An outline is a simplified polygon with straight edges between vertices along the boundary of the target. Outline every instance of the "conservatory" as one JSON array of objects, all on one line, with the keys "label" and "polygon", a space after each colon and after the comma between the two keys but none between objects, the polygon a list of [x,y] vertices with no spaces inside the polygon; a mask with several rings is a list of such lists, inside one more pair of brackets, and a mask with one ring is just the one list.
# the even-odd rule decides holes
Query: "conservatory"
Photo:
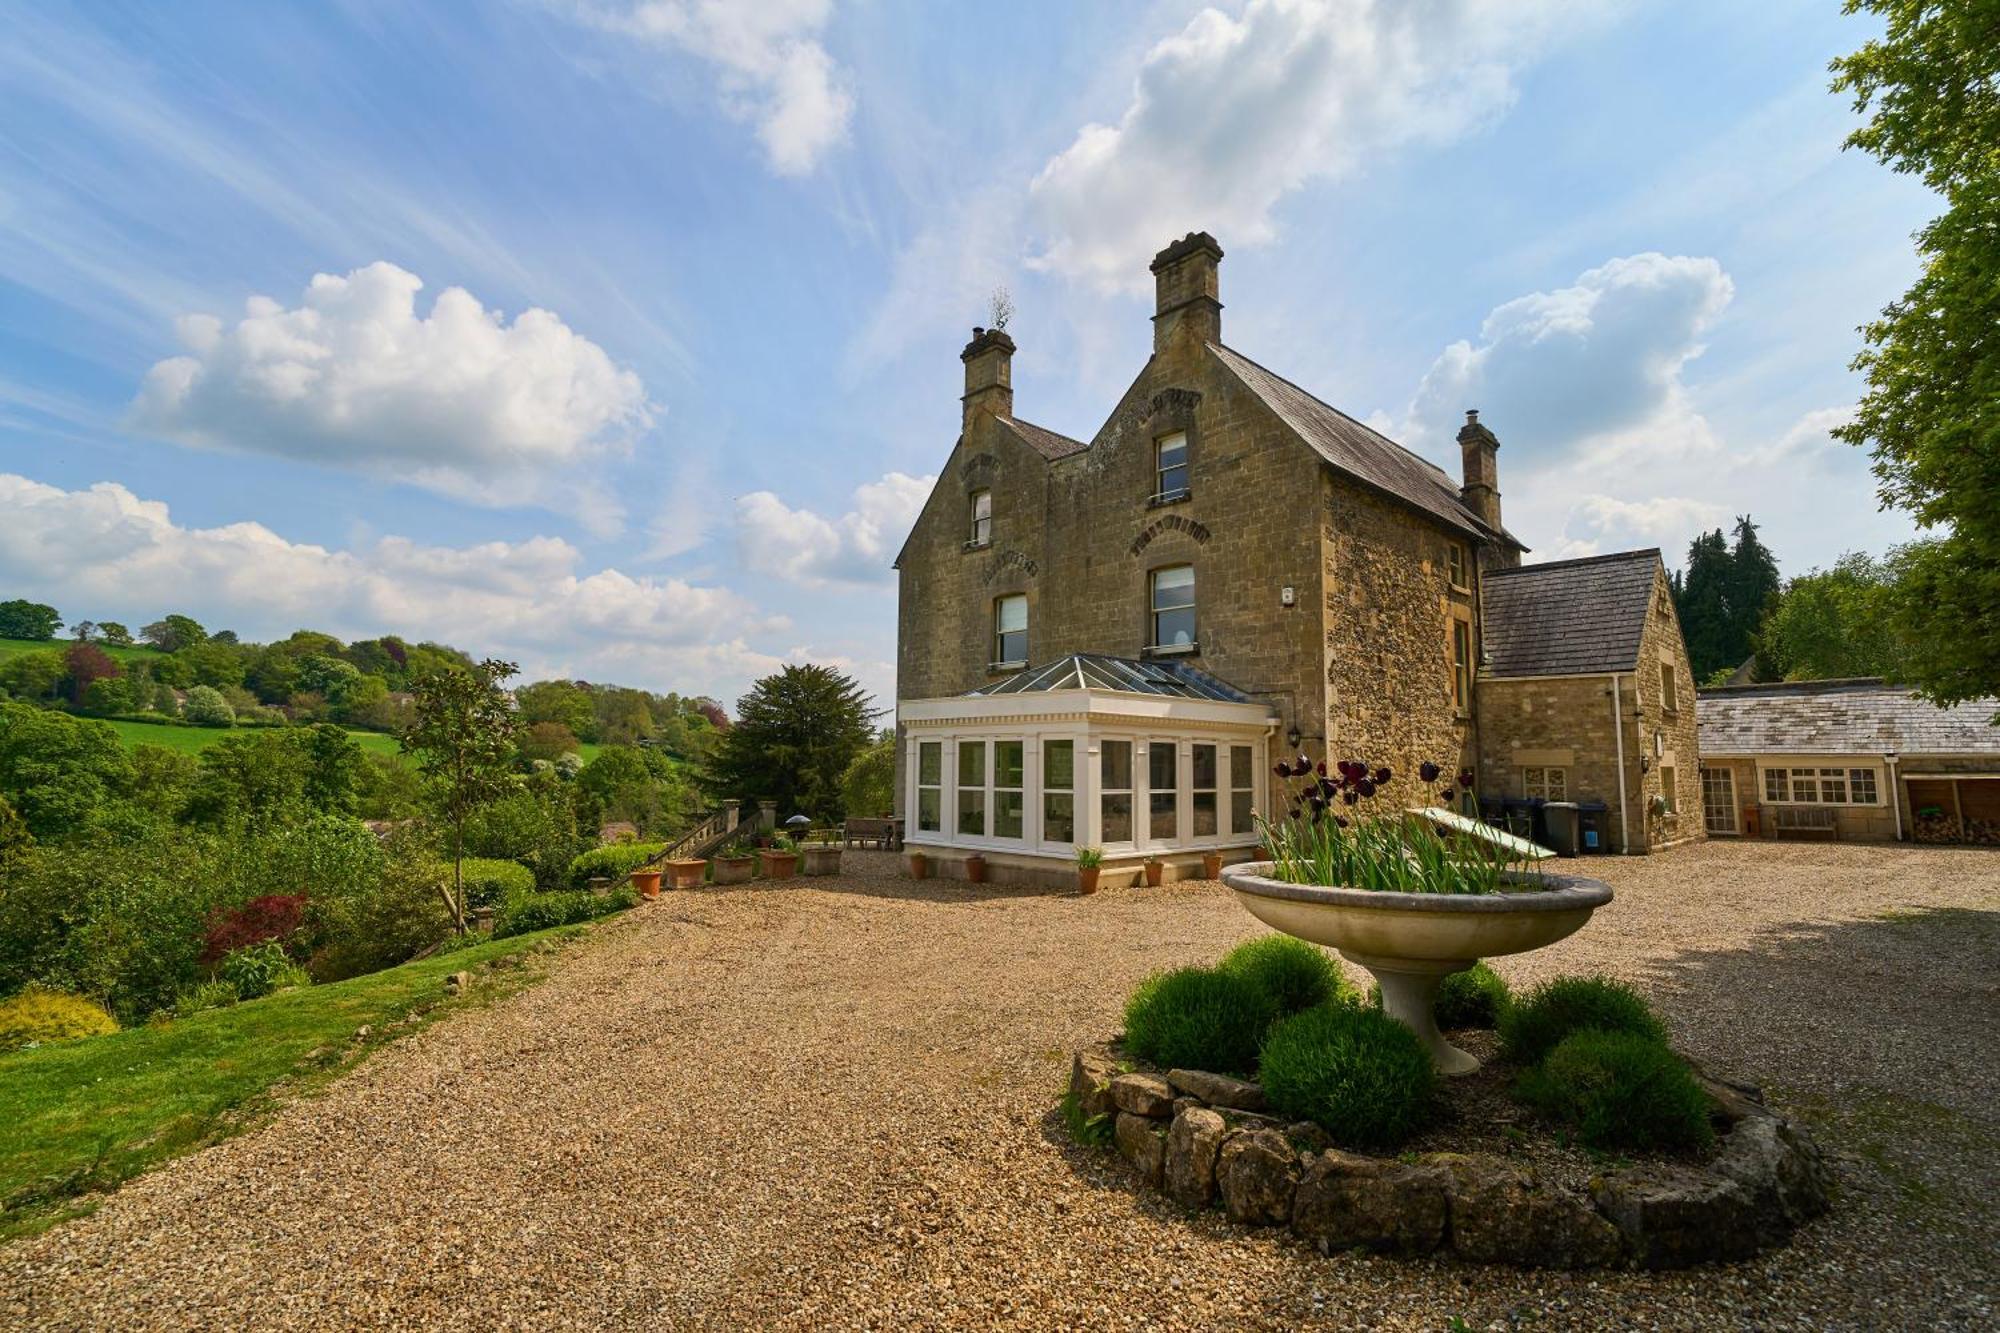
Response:
[{"label": "conservatory", "polygon": [[907,701],[898,708],[905,744],[903,771],[907,847],[930,854],[947,873],[955,873],[971,853],[983,855],[996,882],[1054,882],[1068,875],[1078,847],[1100,848],[1108,871],[1157,858],[1182,875],[1194,873],[1205,853],[1243,860],[1256,845],[1255,813],[1264,809],[1276,716],[1268,706],[1185,664],[1080,654],[1023,671],[966,695]]}]

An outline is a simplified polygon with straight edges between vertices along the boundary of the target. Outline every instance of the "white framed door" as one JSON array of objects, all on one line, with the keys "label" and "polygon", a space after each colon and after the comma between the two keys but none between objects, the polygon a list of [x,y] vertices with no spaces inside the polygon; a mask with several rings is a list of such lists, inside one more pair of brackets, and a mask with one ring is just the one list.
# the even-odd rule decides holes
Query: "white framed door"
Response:
[{"label": "white framed door", "polygon": [[1738,809],[1734,792],[1733,769],[1703,766],[1701,770],[1702,804],[1706,831],[1713,835],[1735,835],[1740,833]]}]

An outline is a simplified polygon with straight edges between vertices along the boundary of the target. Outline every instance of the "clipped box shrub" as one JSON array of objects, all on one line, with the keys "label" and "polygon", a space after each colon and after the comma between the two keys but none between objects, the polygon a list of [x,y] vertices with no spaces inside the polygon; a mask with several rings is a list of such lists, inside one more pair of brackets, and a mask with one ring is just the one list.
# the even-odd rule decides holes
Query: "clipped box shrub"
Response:
[{"label": "clipped box shrub", "polygon": [[1505,981],[1482,961],[1469,969],[1448,975],[1439,989],[1434,1006],[1435,1022],[1442,1029],[1495,1028],[1510,1000],[1510,991]]},{"label": "clipped box shrub", "polygon": [[646,843],[635,842],[613,844],[597,847],[576,856],[570,863],[570,876],[573,887],[582,888],[595,876],[615,879],[662,852],[667,844],[658,842]]},{"label": "clipped box shrub", "polygon": [[513,860],[486,858],[467,858],[462,865],[463,884],[467,907],[496,906],[512,895],[528,893],[536,888],[534,872]]},{"label": "clipped box shrub", "polygon": [[1429,1055],[1413,1032],[1378,1009],[1330,1002],[1283,1020],[1272,1029],[1262,1051],[1259,1076],[1270,1104],[1286,1116],[1318,1123],[1340,1146],[1357,1149],[1395,1148],[1426,1124],[1433,1113],[1437,1074]]},{"label": "clipped box shrub", "polygon": [[608,895],[601,896],[585,891],[533,892],[507,899],[496,916],[493,934],[496,938],[517,935],[590,920],[635,906],[639,899],[636,891],[626,884]]},{"label": "clipped box shrub", "polygon": [[1583,1143],[1596,1148],[1652,1149],[1704,1148],[1713,1142],[1708,1099],[1684,1061],[1658,1040],[1635,1033],[1587,1030],[1574,1033],[1557,1044],[1537,1067],[1525,1071],[1516,1081],[1516,1096],[1546,1115],[1574,1127]]},{"label": "clipped box shrub", "polygon": [[87,998],[36,986],[31,986],[0,1003],[0,1052],[16,1050],[31,1044],[46,1044],[118,1032],[118,1024],[103,1006]]},{"label": "clipped box shrub", "polygon": [[1667,1041],[1664,1025],[1634,989],[1604,976],[1560,977],[1541,985],[1507,1007],[1498,1026],[1504,1056],[1517,1064],[1537,1064],[1559,1043],[1572,1034],[1584,1031],[1621,1032],[1663,1044]]},{"label": "clipped box shrub", "polygon": [[1288,935],[1273,933],[1246,941],[1229,952],[1220,962],[1219,969],[1245,978],[1267,993],[1280,1016],[1294,1014],[1334,999],[1353,1000],[1354,990],[1334,960],[1314,944]]},{"label": "clipped box shrub", "polygon": [[1163,1068],[1185,1068],[1245,1075],[1254,1069],[1260,1042],[1279,1012],[1266,990],[1238,972],[1200,967],[1186,967],[1148,977],[1131,996],[1125,1011],[1126,1045],[1135,1055]]}]

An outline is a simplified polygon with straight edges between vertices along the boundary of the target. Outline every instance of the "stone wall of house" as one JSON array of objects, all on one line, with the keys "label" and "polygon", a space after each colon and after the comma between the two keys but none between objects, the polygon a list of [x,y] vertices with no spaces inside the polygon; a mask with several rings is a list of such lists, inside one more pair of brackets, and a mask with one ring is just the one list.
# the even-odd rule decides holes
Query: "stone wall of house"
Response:
[{"label": "stone wall of house", "polygon": [[1478,682],[1479,740],[1478,786],[1481,797],[1525,797],[1524,767],[1564,767],[1571,801],[1603,801],[1607,806],[1605,837],[1609,851],[1625,851],[1628,827],[1632,846],[1642,846],[1644,824],[1639,799],[1638,731],[1634,725],[1632,679],[1621,679],[1620,715],[1624,732],[1628,812],[1621,819],[1617,765],[1618,742],[1609,675],[1491,679]]},{"label": "stone wall of house", "polygon": [[[1412,774],[1420,763],[1431,760],[1450,772],[1475,759],[1471,706],[1461,712],[1452,701],[1452,622],[1460,618],[1471,628],[1473,664],[1478,652],[1472,587],[1453,589],[1447,576],[1446,550],[1453,537],[1441,526],[1419,519],[1409,510],[1326,470],[1321,479],[1327,734],[1332,754]],[[1475,585],[1478,573],[1468,548],[1466,580]]]},{"label": "stone wall of house", "polygon": [[[1654,590],[1641,644],[1635,677],[1639,707],[1640,750],[1643,761],[1634,813],[1635,826],[1641,812],[1645,812],[1649,846],[1706,837],[1700,802],[1696,684],[1674,608],[1664,566],[1656,568]],[[1676,812],[1660,817],[1652,814],[1654,798],[1664,794],[1666,769],[1674,772]],[[1666,709],[1663,670],[1674,673],[1676,707]]]}]

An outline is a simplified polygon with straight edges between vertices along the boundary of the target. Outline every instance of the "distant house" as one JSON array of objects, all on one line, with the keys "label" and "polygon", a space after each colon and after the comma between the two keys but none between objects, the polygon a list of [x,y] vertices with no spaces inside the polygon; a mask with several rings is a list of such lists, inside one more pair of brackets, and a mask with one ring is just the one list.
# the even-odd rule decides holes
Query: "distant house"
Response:
[{"label": "distant house", "polygon": [[[1153,351],[1089,440],[1062,435],[1015,415],[1010,334],[978,328],[963,350],[962,429],[899,556],[898,799],[909,842],[951,875],[978,852],[995,881],[1063,877],[1078,848],[1100,848],[1114,876],[1157,856],[1172,875],[1196,870],[1207,852],[1235,861],[1256,853],[1256,818],[1289,803],[1270,777],[1277,761],[1297,755],[1391,767],[1394,802],[1436,799],[1414,781],[1419,764],[1473,770],[1477,797],[1603,801],[1600,846],[1638,851],[1701,832],[1699,820],[1679,821],[1676,775],[1696,768],[1691,680],[1657,551],[1520,570],[1524,545],[1502,524],[1497,435],[1471,411],[1457,435],[1461,468],[1456,478],[1223,342],[1218,243],[1196,232],[1154,257]],[[1533,656],[1538,638],[1571,631],[1592,637],[1592,648],[1569,665]]]},{"label": "distant house", "polygon": [[1990,724],[2000,702],[1989,698],[1940,709],[1907,690],[1873,678],[1714,687],[1699,693],[1703,817],[1709,833],[1724,836],[1825,836],[1845,839],[2000,844],[2000,728]]}]

